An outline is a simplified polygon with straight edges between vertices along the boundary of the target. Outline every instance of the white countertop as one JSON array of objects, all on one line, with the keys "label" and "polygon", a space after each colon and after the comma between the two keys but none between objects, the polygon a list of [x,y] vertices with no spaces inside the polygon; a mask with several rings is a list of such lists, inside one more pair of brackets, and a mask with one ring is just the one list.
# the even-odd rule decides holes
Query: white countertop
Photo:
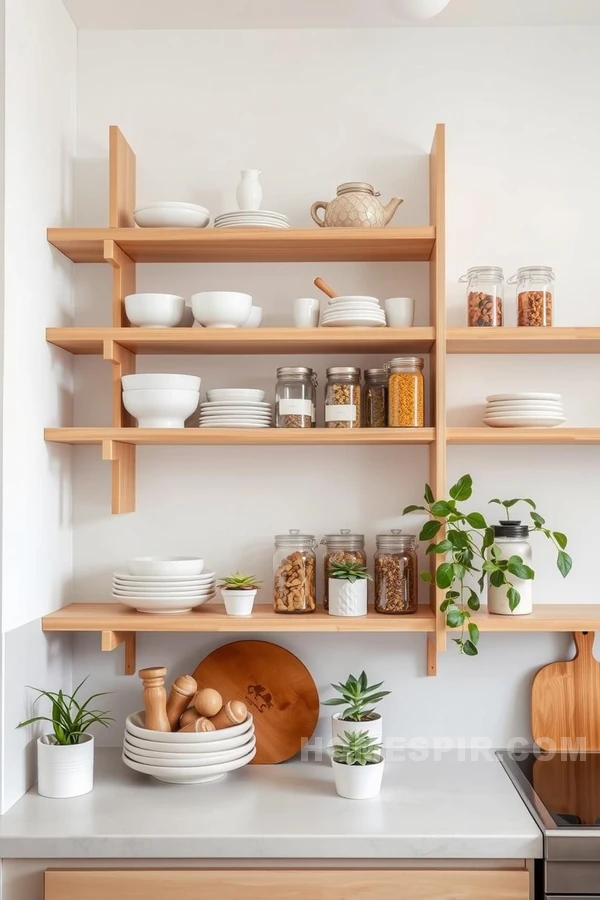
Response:
[{"label": "white countertop", "polygon": [[98,749],[96,756],[96,786],[91,794],[68,800],[52,800],[38,796],[35,787],[0,819],[0,857],[25,858],[334,859],[503,859],[542,857],[542,836],[497,759],[480,757],[477,761],[461,761],[456,753],[441,753],[426,760],[387,763],[381,796],[372,800],[352,801],[337,797],[330,764],[294,761],[276,766],[249,766],[214,783],[192,786],[166,785],[124,767],[119,749]]}]

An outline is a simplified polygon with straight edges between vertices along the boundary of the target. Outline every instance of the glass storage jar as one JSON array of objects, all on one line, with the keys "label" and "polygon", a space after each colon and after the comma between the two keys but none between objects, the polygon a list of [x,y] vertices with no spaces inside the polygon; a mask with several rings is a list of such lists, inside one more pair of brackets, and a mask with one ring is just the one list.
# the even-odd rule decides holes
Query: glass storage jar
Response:
[{"label": "glass storage jar", "polygon": [[379,368],[365,369],[365,380],[363,396],[364,420],[365,427],[385,427],[387,423],[388,391],[388,377],[385,369]]},{"label": "glass storage jar", "polygon": [[508,284],[517,284],[517,326],[551,326],[553,322],[553,300],[555,276],[551,267],[540,266],[520,267],[516,274],[508,279]]},{"label": "glass storage jar", "polygon": [[317,546],[314,535],[302,534],[297,530],[290,530],[288,534],[275,535],[275,544],[276,548],[273,561],[274,579],[274,609],[276,613],[307,613],[314,612],[316,608],[316,561],[315,550]]},{"label": "glass storage jar", "polygon": [[424,392],[423,359],[416,357],[399,357],[391,360],[386,366],[388,373],[388,426],[393,427],[424,427]]},{"label": "glass storage jar", "polygon": [[325,398],[325,426],[329,428],[358,428],[361,424],[361,407],[360,368],[350,367],[331,367],[326,370],[327,380]]},{"label": "glass storage jar", "polygon": [[409,614],[416,613],[418,608],[418,562],[416,550],[416,535],[403,534],[398,530],[392,530],[391,533],[376,535],[375,574],[375,611],[384,614]]},{"label": "glass storage jar", "polygon": [[367,561],[365,550],[365,534],[352,534],[349,529],[342,529],[339,533],[325,535],[321,541],[326,547],[324,559],[324,570],[323,605],[325,610],[329,609],[329,568],[332,562],[354,562],[366,567]]},{"label": "glass storage jar", "polygon": [[466,274],[458,280],[462,283],[467,283],[467,303],[468,325],[472,327],[503,326],[503,271],[501,267],[483,266],[469,268]]},{"label": "glass storage jar", "polygon": [[315,426],[316,375],[311,368],[299,366],[295,367],[286,366],[277,369],[276,404],[276,427],[283,428],[309,428]]},{"label": "glass storage jar", "polygon": [[[528,540],[529,534],[529,527],[518,521],[505,520],[494,526],[494,541],[501,552],[501,559],[508,559],[512,556],[519,556],[525,565],[532,567],[532,550]],[[510,574],[510,582],[520,594],[520,601],[517,607],[511,611],[507,595],[507,586],[495,587],[488,581],[488,610],[489,614],[508,615],[526,615],[532,613],[532,597],[533,579],[521,579]]]}]

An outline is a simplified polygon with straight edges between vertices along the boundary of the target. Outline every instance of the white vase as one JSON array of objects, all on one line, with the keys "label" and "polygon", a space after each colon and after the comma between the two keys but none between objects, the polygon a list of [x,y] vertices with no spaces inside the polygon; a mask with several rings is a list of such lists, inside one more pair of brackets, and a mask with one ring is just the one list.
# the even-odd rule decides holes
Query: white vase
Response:
[{"label": "white vase", "polygon": [[341,713],[335,713],[332,717],[332,740],[333,744],[339,743],[346,731],[351,733],[365,731],[369,734],[369,737],[373,739],[379,744],[382,742],[383,735],[382,722],[382,718],[379,714],[375,714],[373,719],[360,722],[352,721],[343,721],[341,718]]},{"label": "white vase", "polygon": [[250,169],[246,170],[241,170],[241,180],[236,191],[236,199],[240,210],[256,210],[260,209],[262,200],[262,188],[259,181],[259,176],[262,174],[260,170]]},{"label": "white vase", "polygon": [[38,794],[51,798],[67,798],[79,796],[90,792],[93,788],[94,740],[93,735],[85,734],[80,737],[80,743],[72,745],[59,745],[53,735],[44,735],[37,740],[38,783]]},{"label": "white vase", "polygon": [[367,616],[367,579],[358,579],[353,583],[347,580],[333,578],[329,578],[329,614],[334,616],[347,617]]},{"label": "white vase", "polygon": [[227,615],[234,616],[250,616],[252,612],[254,601],[256,596],[257,590],[239,590],[221,589],[221,594],[224,602]]},{"label": "white vase", "polygon": [[380,793],[385,762],[381,757],[379,762],[366,765],[348,765],[332,761],[336,789],[339,796],[349,799],[357,800],[373,798]]}]

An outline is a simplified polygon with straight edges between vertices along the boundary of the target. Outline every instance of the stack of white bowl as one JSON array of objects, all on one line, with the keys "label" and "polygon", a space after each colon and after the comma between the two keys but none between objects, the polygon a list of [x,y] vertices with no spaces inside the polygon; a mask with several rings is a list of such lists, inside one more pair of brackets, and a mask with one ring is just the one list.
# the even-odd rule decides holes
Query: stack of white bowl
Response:
[{"label": "stack of white bowl", "polygon": [[290,228],[288,217],[279,213],[260,209],[258,210],[239,210],[223,214],[216,217],[214,223],[215,229],[224,228]]},{"label": "stack of white bowl", "polygon": [[239,427],[243,428],[256,427],[263,428],[272,426],[273,416],[272,404],[264,402],[265,391],[253,389],[214,389],[207,391],[207,401],[200,405],[199,427],[203,428],[218,427]]},{"label": "stack of white bowl", "polygon": [[134,220],[139,227],[168,227],[201,228],[206,226],[210,220],[210,214],[207,208],[194,204],[174,201],[163,201],[137,208],[134,213]]},{"label": "stack of white bowl", "polygon": [[386,316],[384,311],[381,307],[377,298],[365,296],[341,296],[330,299],[326,310],[321,318],[321,325],[325,327],[381,327],[386,325]]},{"label": "stack of white bowl", "polygon": [[214,572],[204,572],[204,560],[200,558],[188,557],[157,558],[153,557],[142,557],[129,560],[127,573],[114,573],[112,596],[121,603],[140,612],[160,614],[186,613],[216,597],[216,576]]},{"label": "stack of white bowl", "polygon": [[193,294],[191,298],[192,309],[196,321],[205,328],[234,328],[239,327],[254,328],[259,326],[262,318],[262,308],[252,305],[252,296],[244,293],[227,291],[213,291]]},{"label": "stack of white bowl", "polygon": [[488,427],[555,427],[564,424],[565,420],[561,394],[556,393],[538,392],[520,392],[491,395],[486,398],[487,404],[484,422]]},{"label": "stack of white bowl", "polygon": [[137,374],[123,376],[121,380],[123,389],[122,398],[125,409],[138,420],[138,428],[184,428],[186,419],[198,408],[201,377],[178,374]]},{"label": "stack of white bowl", "polygon": [[189,733],[153,731],[145,728],[145,712],[137,712],[126,719],[123,749],[123,762],[130,768],[164,782],[176,784],[194,784],[215,781],[223,777],[226,773],[246,766],[256,755],[256,742],[252,717],[249,713],[245,723],[210,732]]}]

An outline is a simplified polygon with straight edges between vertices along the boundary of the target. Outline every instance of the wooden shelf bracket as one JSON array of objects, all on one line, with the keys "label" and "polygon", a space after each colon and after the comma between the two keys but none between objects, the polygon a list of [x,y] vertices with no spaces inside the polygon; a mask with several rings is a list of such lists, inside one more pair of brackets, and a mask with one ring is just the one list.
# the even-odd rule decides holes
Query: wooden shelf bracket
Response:
[{"label": "wooden shelf bracket", "polygon": [[112,514],[123,514],[135,511],[136,485],[136,449],[134,445],[105,439],[102,443],[102,460],[112,462]]},{"label": "wooden shelf bracket", "polygon": [[124,668],[124,675],[133,675],[136,671],[136,632],[128,632],[103,631],[101,634],[101,650],[105,652],[110,652],[125,643]]}]

